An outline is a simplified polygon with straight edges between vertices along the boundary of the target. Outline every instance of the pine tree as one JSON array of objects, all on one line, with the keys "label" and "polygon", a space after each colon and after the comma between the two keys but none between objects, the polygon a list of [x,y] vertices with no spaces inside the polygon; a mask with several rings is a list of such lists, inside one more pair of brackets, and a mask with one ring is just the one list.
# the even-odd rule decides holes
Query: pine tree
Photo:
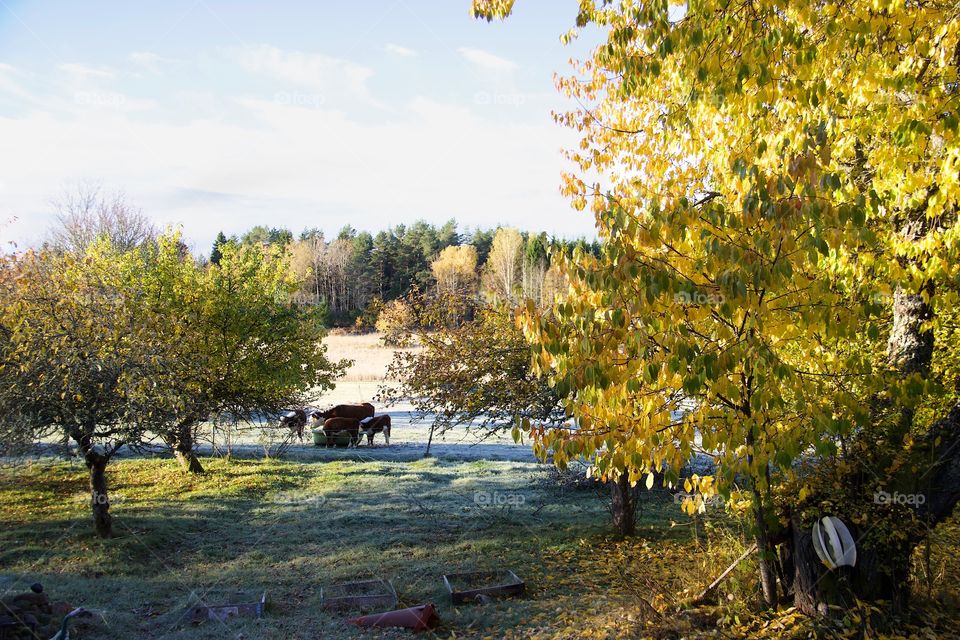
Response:
[{"label": "pine tree", "polygon": [[221,249],[228,241],[223,231],[220,231],[216,237],[210,257],[210,261],[212,264],[219,265],[223,255]]}]

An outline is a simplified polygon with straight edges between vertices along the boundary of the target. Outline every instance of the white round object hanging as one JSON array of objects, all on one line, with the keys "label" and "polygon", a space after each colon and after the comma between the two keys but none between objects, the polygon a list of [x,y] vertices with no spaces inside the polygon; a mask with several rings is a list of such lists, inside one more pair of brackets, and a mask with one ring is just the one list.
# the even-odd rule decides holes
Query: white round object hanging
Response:
[{"label": "white round object hanging", "polygon": [[815,552],[824,564],[831,570],[841,566],[854,566],[857,558],[855,542],[849,530],[841,520],[835,517],[828,516],[820,519],[813,525],[812,538]]}]

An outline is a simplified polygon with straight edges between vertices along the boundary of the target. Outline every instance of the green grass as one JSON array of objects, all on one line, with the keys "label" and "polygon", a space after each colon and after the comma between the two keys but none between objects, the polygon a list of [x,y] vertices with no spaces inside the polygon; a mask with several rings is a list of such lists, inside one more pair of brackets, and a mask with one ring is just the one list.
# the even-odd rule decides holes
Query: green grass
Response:
[{"label": "green grass", "polygon": [[[625,542],[610,535],[607,505],[592,489],[572,489],[557,482],[553,471],[535,464],[510,462],[450,462],[428,459],[411,462],[319,462],[300,464],[272,461],[208,459],[204,476],[185,476],[171,460],[124,460],[108,468],[117,538],[103,541],[93,537],[83,465],[46,463],[0,470],[0,592],[23,591],[34,581],[43,582],[52,598],[99,611],[104,620],[77,635],[81,638],[311,638],[409,637],[404,630],[361,630],[343,623],[344,614],[326,614],[319,609],[321,586],[374,576],[391,580],[404,607],[433,601],[440,609],[443,625],[426,637],[461,638],[568,638],[673,637],[679,593],[704,585],[744,548],[736,523],[718,515],[695,528],[668,497],[649,493],[642,503],[638,536]],[[528,583],[524,598],[453,608],[441,583],[443,573],[489,569],[509,567]],[[214,605],[222,593],[238,589],[267,591],[271,605],[266,618],[194,625],[181,620],[184,609],[199,598]],[[728,587],[740,599],[749,599],[756,583],[747,563]],[[476,496],[506,496],[509,504],[484,506]]]}]

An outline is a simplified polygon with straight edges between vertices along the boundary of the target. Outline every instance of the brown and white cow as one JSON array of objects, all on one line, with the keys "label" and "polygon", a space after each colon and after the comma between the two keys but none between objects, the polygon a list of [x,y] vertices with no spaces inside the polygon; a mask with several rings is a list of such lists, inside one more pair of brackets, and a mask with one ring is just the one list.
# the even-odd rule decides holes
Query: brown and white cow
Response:
[{"label": "brown and white cow", "polygon": [[390,442],[391,426],[391,419],[389,415],[384,414],[376,417],[366,417],[359,422],[361,431],[367,438],[368,446],[372,446],[373,442],[373,438],[376,433],[383,433],[386,445],[389,446]]}]

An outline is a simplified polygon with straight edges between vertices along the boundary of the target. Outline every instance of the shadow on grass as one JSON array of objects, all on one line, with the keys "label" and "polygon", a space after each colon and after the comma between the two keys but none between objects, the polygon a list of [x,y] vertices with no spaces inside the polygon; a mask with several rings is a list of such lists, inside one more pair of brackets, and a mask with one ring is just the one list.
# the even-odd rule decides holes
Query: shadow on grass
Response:
[{"label": "shadow on grass", "polygon": [[[93,536],[83,467],[58,463],[0,473],[0,572],[6,576],[4,589],[25,590],[32,580],[45,583],[53,598],[103,611],[107,622],[88,637],[202,638],[211,637],[353,637],[336,616],[319,611],[320,586],[367,577],[391,579],[404,605],[447,601],[441,578],[444,573],[508,566],[530,580],[533,599],[496,605],[485,622],[475,610],[443,610],[455,628],[478,634],[491,624],[511,624],[552,610],[551,598],[606,579],[602,575],[582,574],[571,563],[593,558],[592,547],[621,544],[607,534],[607,508],[594,491],[561,491],[541,466],[522,462],[460,463],[432,460],[413,462],[292,462],[203,460],[209,472],[201,476],[184,475],[171,460],[123,460],[108,469],[117,538],[103,541]],[[266,621],[230,621],[228,634],[219,622],[195,627],[178,619],[187,605],[221,589],[266,590],[275,612]],[[671,503],[645,506],[640,522],[649,529],[626,545],[679,543],[690,531],[669,526],[671,518],[684,518]],[[512,504],[481,504],[477,495],[511,495]]]}]

